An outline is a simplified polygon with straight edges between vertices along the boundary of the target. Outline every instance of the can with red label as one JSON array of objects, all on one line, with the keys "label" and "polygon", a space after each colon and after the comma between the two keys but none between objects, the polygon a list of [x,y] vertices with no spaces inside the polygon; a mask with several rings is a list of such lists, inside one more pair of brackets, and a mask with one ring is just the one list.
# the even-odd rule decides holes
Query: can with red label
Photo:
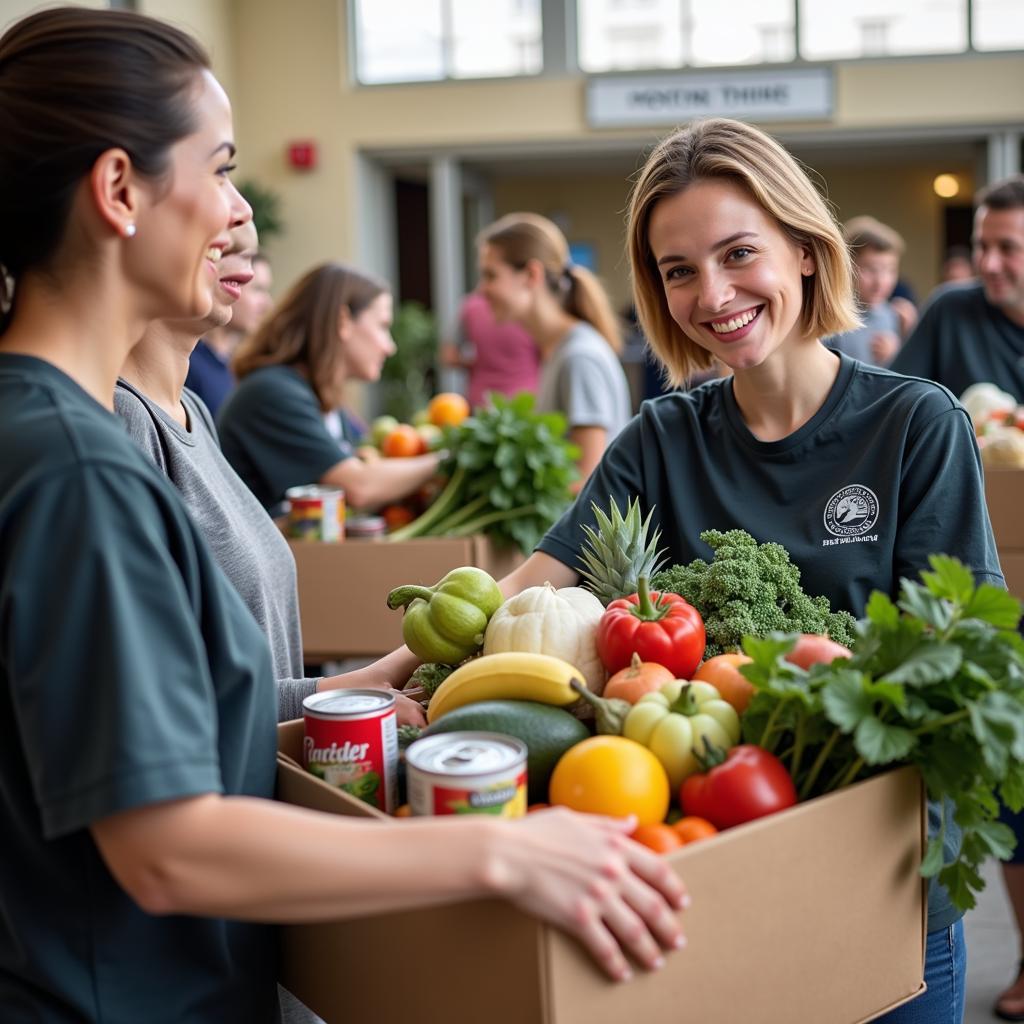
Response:
[{"label": "can with red label", "polygon": [[406,751],[408,798],[412,815],[485,814],[513,818],[525,815],[527,804],[527,747],[521,740],[497,733],[467,731],[441,734],[420,739],[411,744]]},{"label": "can with red label", "polygon": [[288,521],[288,534],[292,539],[328,542],[336,542],[344,539],[346,510],[343,490],[315,485],[290,488],[284,494],[289,504]]},{"label": "can with red label", "polygon": [[381,690],[335,690],[312,694],[303,700],[305,731],[303,747],[303,765],[311,774],[386,813],[392,813],[397,807],[397,783],[398,749],[396,701],[394,695]]}]

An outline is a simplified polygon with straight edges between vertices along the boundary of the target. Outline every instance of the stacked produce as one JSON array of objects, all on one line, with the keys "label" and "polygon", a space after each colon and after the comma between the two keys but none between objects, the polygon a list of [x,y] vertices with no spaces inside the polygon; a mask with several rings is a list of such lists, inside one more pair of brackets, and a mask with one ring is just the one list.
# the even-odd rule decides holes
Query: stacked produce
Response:
[{"label": "stacked produce", "polygon": [[[429,724],[422,735],[507,736],[526,744],[530,810],[554,804],[589,812],[637,818],[634,839],[662,852],[779,811],[900,764],[918,766],[931,797],[945,809],[941,831],[931,839],[921,872],[941,878],[957,907],[968,908],[983,883],[977,868],[986,856],[1008,857],[1014,837],[997,819],[997,795],[1013,810],[1024,806],[1024,644],[1017,632],[1021,603],[996,587],[975,584],[970,571],[952,558],[934,555],[920,582],[903,581],[898,603],[876,591],[860,623],[831,611],[823,600],[802,594],[798,569],[778,545],[760,545],[741,530],[703,535],[716,553],[714,562],[671,567],[656,577],[674,586],[651,589],[647,574],[655,568],[657,537],[648,543],[649,524],[633,501],[622,515],[614,503],[590,538],[586,578],[597,594],[574,588],[533,587],[504,602],[495,599],[496,583],[479,570],[456,570],[433,588],[398,588],[389,604],[407,606],[403,632],[431,664],[418,670],[409,685],[422,688]],[[956,862],[943,865],[943,833],[953,819],[964,836]],[[510,813],[493,803],[464,801],[459,812]],[[638,570],[635,593],[621,594]]]},{"label": "stacked produce", "polygon": [[977,383],[969,387],[961,397],[961,401],[973,421],[985,467],[1024,468],[1024,406],[1019,405],[1015,397],[990,383]]},{"label": "stacked produce", "polygon": [[482,531],[499,544],[515,546],[529,552],[570,503],[570,485],[577,477],[578,449],[566,440],[566,419],[558,413],[542,414],[533,411],[534,397],[526,392],[511,398],[493,394],[492,405],[444,431],[442,446],[451,454],[441,467],[449,482],[421,516],[388,536],[395,541],[427,536],[467,536]]}]

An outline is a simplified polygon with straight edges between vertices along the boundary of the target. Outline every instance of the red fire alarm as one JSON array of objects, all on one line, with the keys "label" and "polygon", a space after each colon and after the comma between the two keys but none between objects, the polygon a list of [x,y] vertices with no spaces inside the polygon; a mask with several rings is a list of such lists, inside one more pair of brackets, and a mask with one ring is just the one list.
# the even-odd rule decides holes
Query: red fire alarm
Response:
[{"label": "red fire alarm", "polygon": [[316,165],[317,154],[315,142],[306,140],[290,143],[287,149],[288,162],[291,167],[301,170],[312,170]]}]

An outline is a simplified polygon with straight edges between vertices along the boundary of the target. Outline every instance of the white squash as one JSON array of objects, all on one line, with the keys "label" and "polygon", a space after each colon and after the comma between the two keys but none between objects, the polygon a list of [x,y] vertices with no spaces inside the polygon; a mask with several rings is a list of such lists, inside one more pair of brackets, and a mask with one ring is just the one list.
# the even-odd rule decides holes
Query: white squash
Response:
[{"label": "white squash", "polygon": [[508,599],[491,618],[485,631],[483,653],[524,652],[545,654],[563,659],[578,668],[583,675],[588,688],[598,694],[602,693],[606,680],[606,672],[598,654],[596,644],[596,629],[605,609],[599,599],[588,590],[578,587],[556,589],[548,582],[541,586],[531,587]]}]

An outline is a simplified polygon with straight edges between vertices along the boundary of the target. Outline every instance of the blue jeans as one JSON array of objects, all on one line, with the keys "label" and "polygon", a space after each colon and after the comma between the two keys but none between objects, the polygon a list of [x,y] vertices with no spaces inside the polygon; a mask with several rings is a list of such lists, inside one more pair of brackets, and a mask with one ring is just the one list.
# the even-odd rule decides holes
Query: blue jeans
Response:
[{"label": "blue jeans", "polygon": [[877,1019],[876,1024],[962,1024],[965,1006],[966,952],[962,919],[948,928],[931,933],[927,937],[924,979],[928,990],[920,996]]}]

